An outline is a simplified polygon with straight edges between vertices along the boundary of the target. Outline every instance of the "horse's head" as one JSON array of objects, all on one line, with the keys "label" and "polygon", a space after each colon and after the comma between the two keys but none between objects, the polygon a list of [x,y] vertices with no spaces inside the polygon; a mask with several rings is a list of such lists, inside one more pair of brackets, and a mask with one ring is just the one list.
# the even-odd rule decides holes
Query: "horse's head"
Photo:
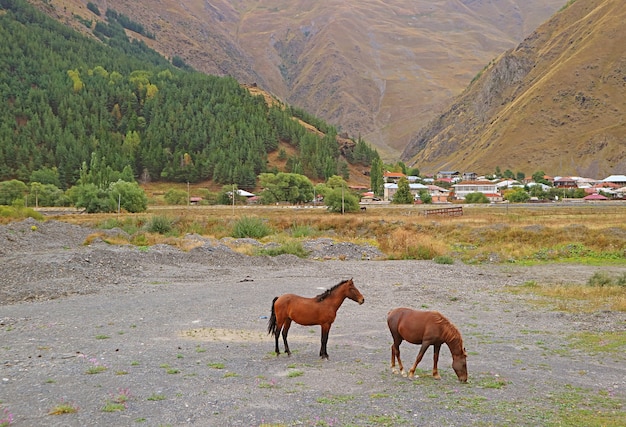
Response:
[{"label": "horse's head", "polygon": [[464,347],[461,354],[452,354],[453,361],[452,366],[460,382],[466,383],[468,378],[467,367],[466,361],[467,355]]},{"label": "horse's head", "polygon": [[359,304],[363,304],[364,302],[364,297],[356,287],[353,282],[352,278],[346,281],[346,285],[348,286],[346,296],[350,299],[358,303]]}]

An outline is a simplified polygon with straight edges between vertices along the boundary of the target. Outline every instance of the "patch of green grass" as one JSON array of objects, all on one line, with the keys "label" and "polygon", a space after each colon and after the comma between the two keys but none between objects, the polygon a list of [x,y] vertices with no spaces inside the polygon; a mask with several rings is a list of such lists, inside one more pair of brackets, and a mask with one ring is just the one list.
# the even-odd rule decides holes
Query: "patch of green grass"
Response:
[{"label": "patch of green grass", "polygon": [[262,381],[258,383],[258,387],[261,388],[278,388],[278,386],[276,381],[272,379],[273,380],[266,381]]},{"label": "patch of green grass", "polygon": [[228,372],[223,375],[224,378],[238,377],[239,375],[237,373],[233,372]]},{"label": "patch of green grass", "polygon": [[95,338],[96,339],[102,340],[103,339],[109,339],[110,337],[110,336],[102,334],[98,334],[100,335],[96,335]]},{"label": "patch of green grass", "polygon": [[493,378],[495,379],[487,379],[480,381],[478,385],[481,387],[491,389],[500,389],[507,385],[508,383],[506,380],[498,378]]},{"label": "patch of green grass", "polygon": [[316,400],[318,403],[325,404],[333,405],[337,404],[346,403],[352,401],[355,397],[351,395],[329,395],[331,396],[326,396],[317,398]]},{"label": "patch of green grass", "polygon": [[96,365],[88,368],[85,373],[88,374],[96,374],[101,373],[107,371],[108,368],[106,366],[100,365]]},{"label": "patch of green grass", "polygon": [[390,395],[386,393],[374,393],[370,395],[370,398],[375,399],[385,398],[390,397]]},{"label": "patch of green grass", "polygon": [[69,402],[61,402],[61,403],[53,407],[48,413],[50,415],[59,415],[75,413],[78,411],[78,407],[73,404]]},{"label": "patch of green grass", "polygon": [[586,389],[568,385],[564,390],[553,394],[548,397],[556,411],[555,422],[550,425],[565,425],[575,427],[616,427],[624,425],[624,414],[623,403],[611,396],[605,391],[595,392]]},{"label": "patch of green grass", "polygon": [[367,417],[368,425],[372,425],[386,427],[391,427],[399,425],[408,425],[409,421],[396,415],[384,415],[371,415]]},{"label": "patch of green grass", "polygon": [[300,377],[300,376],[304,375],[304,372],[299,370],[293,370],[288,372],[287,377],[290,378]]},{"label": "patch of green grass", "polygon": [[606,353],[615,354],[624,354],[626,351],[626,335],[623,331],[603,332],[582,331],[569,336],[570,343],[569,346],[575,349],[579,349],[592,354]]},{"label": "patch of green grass", "polygon": [[212,363],[208,363],[207,366],[210,367],[214,369],[224,369],[225,367],[226,366],[222,363],[214,362]]},{"label": "patch of green grass", "polygon": [[162,394],[156,394],[156,393],[151,395],[146,399],[149,401],[161,401],[166,399],[166,396]]},{"label": "patch of green grass", "polygon": [[112,412],[123,411],[126,409],[126,405],[122,403],[120,403],[108,401],[109,402],[106,402],[102,409],[103,412]]}]

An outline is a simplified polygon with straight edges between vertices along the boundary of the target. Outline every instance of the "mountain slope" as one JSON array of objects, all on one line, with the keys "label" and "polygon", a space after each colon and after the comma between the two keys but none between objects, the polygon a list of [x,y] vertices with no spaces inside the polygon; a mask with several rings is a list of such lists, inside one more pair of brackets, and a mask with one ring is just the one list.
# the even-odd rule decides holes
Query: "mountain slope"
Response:
[{"label": "mountain slope", "polygon": [[121,177],[126,180],[192,182],[211,180],[216,184],[229,185],[234,183],[245,189],[256,188],[258,174],[277,168],[267,162],[268,156],[286,145],[293,148],[282,156],[288,172],[298,172],[318,180],[345,173],[348,161],[361,168],[379,156],[364,142],[338,137],[336,130],[322,120],[303,111],[272,100],[253,86],[245,88],[233,78],[213,76],[195,71],[181,70],[144,44],[129,40],[116,17],[97,31],[101,41],[90,39],[42,14],[23,0],[0,0],[0,87],[0,181],[16,179],[68,188],[82,180],[87,170],[97,170],[97,185],[104,188]]},{"label": "mountain slope", "polygon": [[589,0],[575,2],[541,26],[515,49],[507,52],[491,65],[439,116],[413,138],[402,154],[402,159],[411,164],[416,163],[421,170],[433,172],[443,169],[474,170],[487,173],[497,167],[530,173],[540,170],[562,175],[605,176],[612,173],[624,173],[626,166],[626,58],[623,51],[626,44],[626,9],[622,0]]},{"label": "mountain slope", "polygon": [[[485,64],[505,50],[513,47],[561,6],[564,0],[360,0],[329,0],[314,2],[303,0],[276,0],[269,2],[246,0],[179,1],[167,0],[151,1],[93,0],[103,13],[110,7],[143,24],[155,36],[155,40],[143,39],[148,45],[169,57],[176,55],[200,71],[220,75],[228,74],[245,83],[255,82],[287,103],[300,107],[353,135],[359,135],[375,145],[385,159],[396,159],[409,140],[449,98],[458,94]],[[67,24],[87,30],[76,18],[101,19],[87,9],[84,0],[30,0]]]}]

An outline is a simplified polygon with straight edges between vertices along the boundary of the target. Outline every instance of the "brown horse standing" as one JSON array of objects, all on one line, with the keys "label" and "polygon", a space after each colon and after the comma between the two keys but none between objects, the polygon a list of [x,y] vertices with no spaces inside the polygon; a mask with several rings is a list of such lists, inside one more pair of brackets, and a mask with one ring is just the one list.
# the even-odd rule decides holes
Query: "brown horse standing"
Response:
[{"label": "brown horse standing", "polygon": [[468,378],[466,360],[467,355],[463,343],[462,337],[458,329],[444,316],[440,313],[435,311],[418,311],[407,308],[397,308],[390,311],[387,316],[387,322],[394,341],[391,347],[391,367],[393,373],[398,373],[395,367],[395,359],[397,358],[401,375],[406,376],[400,357],[400,351],[399,347],[403,340],[416,344],[422,344],[414,364],[409,372],[409,377],[413,377],[418,364],[422,359],[428,347],[432,344],[434,351],[434,362],[432,374],[435,379],[440,379],[437,365],[441,346],[445,343],[450,349],[453,360],[452,366],[460,382],[466,382]]},{"label": "brown horse standing", "polygon": [[321,342],[320,357],[328,360],[327,345],[329,331],[335,319],[337,311],[346,297],[362,305],[365,299],[354,284],[352,279],[343,281],[314,298],[307,298],[292,294],[285,294],[279,297],[275,297],[272,304],[271,315],[268,324],[268,334],[273,334],[275,338],[275,350],[277,357],[279,353],[278,339],[282,329],[285,352],[289,355],[291,354],[287,341],[287,336],[292,321],[304,326],[321,325]]}]

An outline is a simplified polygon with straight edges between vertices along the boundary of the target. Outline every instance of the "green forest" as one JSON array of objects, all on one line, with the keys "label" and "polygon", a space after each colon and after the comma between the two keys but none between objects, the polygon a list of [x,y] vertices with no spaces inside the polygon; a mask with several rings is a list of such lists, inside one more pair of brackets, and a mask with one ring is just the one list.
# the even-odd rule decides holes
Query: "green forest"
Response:
[{"label": "green forest", "polygon": [[[128,38],[115,11],[106,13],[107,24],[83,22],[89,28],[93,28],[94,38],[89,38],[49,18],[22,0],[0,0],[0,172],[0,181],[17,180],[27,183],[53,184],[64,190],[76,185],[95,163],[100,171],[142,181],[196,182],[211,180],[219,184],[234,184],[243,189],[255,189],[260,174],[279,171],[268,170],[267,154],[278,149],[279,141],[291,144],[298,154],[287,159],[288,172],[302,174],[314,179],[326,179],[335,175],[345,175],[347,169],[342,160],[369,165],[379,154],[359,138],[349,152],[340,153],[335,128],[301,110],[284,105],[268,106],[262,97],[252,95],[233,78],[207,75],[193,70],[180,59],[170,62],[143,43]],[[307,131],[294,117],[307,121],[323,131],[325,136],[321,137]],[[105,185],[109,182],[103,179],[98,185]]]}]

